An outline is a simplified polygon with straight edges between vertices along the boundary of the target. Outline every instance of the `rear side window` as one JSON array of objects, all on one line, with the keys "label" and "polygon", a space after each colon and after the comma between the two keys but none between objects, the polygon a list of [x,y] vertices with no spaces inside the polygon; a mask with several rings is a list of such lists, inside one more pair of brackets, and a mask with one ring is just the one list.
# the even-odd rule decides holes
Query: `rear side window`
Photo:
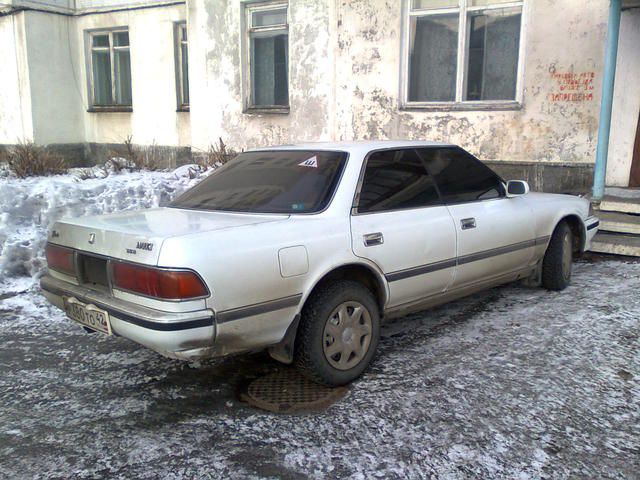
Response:
[{"label": "rear side window", "polygon": [[210,176],[177,198],[170,206],[189,209],[260,213],[311,213],[320,211],[327,206],[336,188],[347,157],[345,152],[322,151],[283,150],[281,151],[264,151],[243,153],[233,160],[217,170]]},{"label": "rear side window", "polygon": [[439,189],[442,198],[445,203],[460,203],[504,197],[505,193],[501,179],[489,168],[464,150],[455,148],[431,148],[417,150],[425,162]]},{"label": "rear side window", "polygon": [[358,213],[383,211],[430,206],[441,203],[432,178],[428,174],[423,163],[414,150],[391,150],[372,153],[367,162],[363,182],[358,201]]}]

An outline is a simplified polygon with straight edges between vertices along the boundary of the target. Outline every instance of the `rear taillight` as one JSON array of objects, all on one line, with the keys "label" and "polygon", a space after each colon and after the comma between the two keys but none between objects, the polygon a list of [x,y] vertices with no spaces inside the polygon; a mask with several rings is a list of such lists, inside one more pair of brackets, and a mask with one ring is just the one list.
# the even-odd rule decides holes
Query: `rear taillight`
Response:
[{"label": "rear taillight", "polygon": [[74,251],[70,249],[51,244],[47,244],[45,252],[48,268],[68,275],[75,276]]},{"label": "rear taillight", "polygon": [[112,287],[162,299],[179,300],[208,296],[208,290],[198,275],[191,271],[162,269],[121,262],[112,262]]}]

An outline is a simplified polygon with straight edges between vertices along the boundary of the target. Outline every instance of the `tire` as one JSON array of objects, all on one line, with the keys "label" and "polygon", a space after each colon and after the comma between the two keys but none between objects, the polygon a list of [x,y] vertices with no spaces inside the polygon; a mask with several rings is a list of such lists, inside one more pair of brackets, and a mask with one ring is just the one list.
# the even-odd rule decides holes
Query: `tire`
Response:
[{"label": "tire", "polygon": [[559,291],[565,289],[570,283],[573,252],[573,235],[571,229],[566,221],[562,221],[556,227],[551,237],[549,245],[543,259],[542,270],[542,286],[547,289]]},{"label": "tire", "polygon": [[360,283],[353,281],[342,280],[325,285],[312,295],[303,309],[295,343],[294,362],[298,370],[308,378],[317,383],[329,386],[340,386],[351,382],[362,374],[373,358],[379,341],[380,319],[379,309],[375,298],[371,291]]}]

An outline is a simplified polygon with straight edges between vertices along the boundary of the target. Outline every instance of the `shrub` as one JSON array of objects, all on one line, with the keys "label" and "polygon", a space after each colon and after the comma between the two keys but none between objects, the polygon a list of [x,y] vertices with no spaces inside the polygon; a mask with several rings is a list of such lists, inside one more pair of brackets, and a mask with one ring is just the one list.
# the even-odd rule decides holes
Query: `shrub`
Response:
[{"label": "shrub", "polygon": [[10,169],[17,177],[22,178],[33,176],[41,176],[59,174],[67,172],[67,166],[65,160],[60,156],[49,151],[45,148],[37,145],[29,141],[20,141],[14,146],[9,147],[3,155]]},{"label": "shrub", "polygon": [[219,138],[218,142],[210,144],[207,151],[203,157],[202,155],[199,164],[205,167],[213,167],[225,164],[226,163],[237,156],[238,152],[232,148],[228,148],[221,138]]},{"label": "shrub", "polygon": [[107,162],[112,168],[114,172],[118,172],[124,169],[135,170],[158,170],[162,168],[163,161],[162,148],[158,146],[155,142],[149,146],[144,146],[134,145],[131,134],[125,138],[122,146],[112,150],[111,156]]}]

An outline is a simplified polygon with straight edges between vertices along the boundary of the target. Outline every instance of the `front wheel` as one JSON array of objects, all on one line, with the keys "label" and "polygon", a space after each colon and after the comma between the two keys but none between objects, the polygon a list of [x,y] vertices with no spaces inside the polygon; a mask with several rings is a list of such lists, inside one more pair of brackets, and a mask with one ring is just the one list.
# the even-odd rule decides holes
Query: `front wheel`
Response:
[{"label": "front wheel", "polygon": [[377,303],[371,291],[361,284],[356,282],[343,280],[326,285],[314,293],[303,310],[295,346],[295,364],[302,373],[315,382],[326,385],[335,386],[347,384],[361,375],[375,354],[379,338],[380,315]]},{"label": "front wheel", "polygon": [[542,271],[542,285],[546,288],[552,290],[563,290],[570,284],[573,256],[573,235],[571,229],[565,220],[557,225],[552,235],[551,239],[543,260]]}]

